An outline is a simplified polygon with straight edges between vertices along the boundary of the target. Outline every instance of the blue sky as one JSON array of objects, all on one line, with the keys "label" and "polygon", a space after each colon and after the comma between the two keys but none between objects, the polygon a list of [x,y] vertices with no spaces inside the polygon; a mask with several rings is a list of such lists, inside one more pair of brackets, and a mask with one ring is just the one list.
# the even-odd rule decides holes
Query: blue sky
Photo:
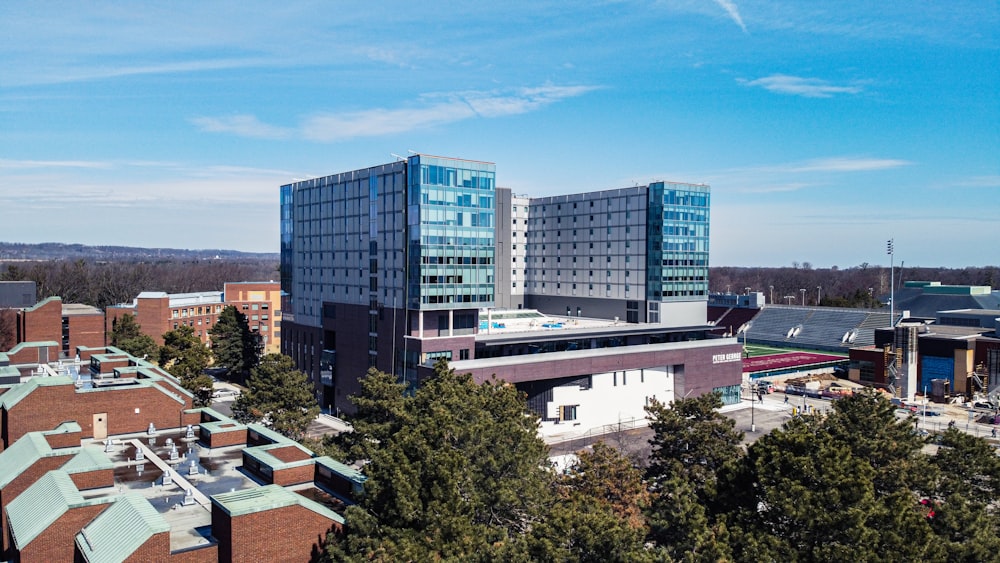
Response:
[{"label": "blue sky", "polygon": [[407,150],[496,162],[499,185],[536,196],[632,186],[656,179],[712,185],[712,265],[783,266],[809,261],[815,267],[886,264],[885,239],[895,238],[897,264],[956,267],[1000,264],[1000,7],[996,0],[818,2],[725,0],[566,2],[23,2],[0,2],[0,240],[273,251],[278,249],[277,187],[294,179],[325,175],[390,161]]}]

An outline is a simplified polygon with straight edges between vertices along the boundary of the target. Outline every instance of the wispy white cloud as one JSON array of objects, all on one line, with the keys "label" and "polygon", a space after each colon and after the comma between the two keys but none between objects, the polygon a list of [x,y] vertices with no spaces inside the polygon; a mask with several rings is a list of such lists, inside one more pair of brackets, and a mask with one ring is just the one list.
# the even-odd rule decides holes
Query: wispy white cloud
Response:
[{"label": "wispy white cloud", "polygon": [[779,74],[769,76],[753,80],[737,79],[738,82],[746,86],[755,87],[760,87],[772,92],[812,98],[827,98],[840,94],[860,94],[864,89],[857,83],[846,85],[837,85],[821,79]]},{"label": "wispy white cloud", "polygon": [[203,131],[217,133],[229,133],[244,137],[270,139],[288,138],[292,133],[292,129],[265,124],[261,122],[253,115],[234,115],[219,117],[200,117],[192,118],[191,122],[197,126]]},{"label": "wispy white cloud", "polygon": [[836,156],[768,165],[729,168],[704,175],[694,174],[681,174],[663,175],[658,178],[679,177],[696,178],[700,181],[710,184],[713,188],[740,193],[767,194],[772,193],[786,193],[819,188],[830,185],[838,175],[846,174],[885,171],[913,165],[912,161],[897,159],[862,156]]},{"label": "wispy white cloud", "polygon": [[199,117],[191,119],[192,123],[205,132],[228,133],[246,137],[277,139],[297,137],[320,142],[333,142],[364,137],[375,137],[438,126],[473,118],[494,118],[527,113],[568,98],[580,96],[598,88],[594,86],[559,86],[548,85],[509,91],[470,91],[424,95],[412,107],[396,108],[376,108],[354,112],[317,114],[307,117],[295,128],[270,125],[262,122],[252,115],[242,115],[223,117]]},{"label": "wispy white cloud", "polygon": [[61,161],[39,160],[22,160],[0,159],[0,169],[33,169],[44,168],[73,168],[96,169],[107,169],[113,166],[111,162],[91,161],[77,161],[73,160]]},{"label": "wispy white cloud", "polygon": [[951,184],[956,187],[981,188],[1000,188],[1000,175],[981,175],[966,178]]},{"label": "wispy white cloud", "polygon": [[882,170],[907,166],[914,163],[905,160],[863,157],[833,157],[809,160],[799,163],[792,163],[772,168],[765,167],[761,170],[773,170],[779,172],[795,173],[806,172],[852,172]]},{"label": "wispy white cloud", "polygon": [[744,23],[737,7],[732,0],[714,0],[716,4],[723,8],[728,14],[731,19],[742,29],[744,33],[748,33],[747,29]]}]

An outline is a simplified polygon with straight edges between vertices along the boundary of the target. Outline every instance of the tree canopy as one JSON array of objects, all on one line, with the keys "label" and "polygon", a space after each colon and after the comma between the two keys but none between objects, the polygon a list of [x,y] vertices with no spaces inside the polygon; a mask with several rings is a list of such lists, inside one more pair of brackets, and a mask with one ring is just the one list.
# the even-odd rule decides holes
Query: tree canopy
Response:
[{"label": "tree canopy", "polygon": [[137,358],[148,358],[152,361],[157,361],[159,354],[159,348],[154,339],[150,336],[142,332],[141,328],[134,315],[126,313],[112,321],[112,328],[109,334],[109,345],[116,347]]},{"label": "tree canopy", "polygon": [[195,407],[206,406],[211,404],[213,390],[213,380],[203,372],[211,360],[211,352],[195,334],[193,327],[183,325],[164,334],[164,343],[159,352],[159,364],[180,381],[181,385],[193,393]]},{"label": "tree canopy", "polygon": [[240,312],[235,306],[227,305],[221,311],[216,322],[209,330],[216,365],[227,369],[241,381],[258,364],[260,357],[260,341],[257,335],[251,332],[246,315]]},{"label": "tree canopy", "polygon": [[259,365],[251,371],[247,381],[247,390],[240,395],[232,405],[233,417],[242,423],[255,422],[261,423],[290,438],[299,440],[303,438],[310,423],[319,415],[320,409],[311,385],[304,373],[296,369],[292,358],[281,354],[268,354],[261,359]]},{"label": "tree canopy", "polygon": [[613,448],[600,443],[582,452],[565,473],[557,473],[544,461],[548,451],[537,435],[537,418],[526,412],[524,399],[513,386],[496,380],[477,385],[469,375],[456,374],[443,363],[409,396],[393,377],[371,370],[362,383],[354,434],[340,435],[336,445],[347,460],[360,461],[368,480],[358,505],[347,508],[345,533],[331,537],[324,558],[339,561],[496,561],[973,561],[996,560],[1000,549],[1000,459],[987,441],[951,429],[935,439],[934,452],[883,396],[868,391],[834,401],[829,412],[795,417],[747,447],[731,420],[719,414],[720,398],[715,394],[648,406],[652,453],[645,472]]}]

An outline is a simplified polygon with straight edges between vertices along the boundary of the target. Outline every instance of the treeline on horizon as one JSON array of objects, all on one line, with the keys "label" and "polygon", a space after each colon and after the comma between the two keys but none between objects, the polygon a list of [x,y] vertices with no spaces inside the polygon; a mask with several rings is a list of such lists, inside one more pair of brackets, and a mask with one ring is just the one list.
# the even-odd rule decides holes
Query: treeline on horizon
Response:
[{"label": "treeline on horizon", "polygon": [[185,293],[209,291],[222,291],[226,282],[278,280],[278,262],[274,260],[250,259],[187,260],[177,259],[149,261],[131,260],[89,260],[81,258],[39,261],[0,262],[0,281],[35,281],[38,300],[59,296],[64,302],[89,305],[102,309],[116,304],[129,303],[142,291],[160,291],[168,293]]},{"label": "treeline on horizon", "polygon": [[[710,292],[746,294],[748,288],[754,292],[762,292],[769,303],[801,305],[804,288],[806,305],[858,308],[880,308],[887,302],[892,276],[889,267],[865,263],[847,268],[813,268],[809,262],[795,263],[790,267],[710,267]],[[1000,268],[993,266],[956,268],[895,266],[895,281],[897,291],[907,281],[932,281],[947,285],[977,285],[995,288],[1000,277]]]},{"label": "treeline on horizon", "polygon": [[[0,281],[36,281],[38,300],[59,295],[65,303],[80,303],[101,308],[130,301],[142,291],[180,293],[221,290],[226,282],[277,280],[279,263],[276,256],[247,254],[225,255],[210,259],[178,256],[154,258],[141,258],[147,249],[130,249],[136,251],[118,259],[103,254],[99,259],[67,256],[51,259],[34,257],[11,260],[0,257]],[[806,305],[860,308],[882,308],[890,291],[890,269],[884,266],[864,264],[847,268],[813,268],[809,262],[785,267],[713,267],[709,269],[711,293],[742,293],[751,291],[763,293],[767,301],[779,304],[802,304],[804,288]],[[897,267],[895,273],[897,289],[907,280],[935,281],[948,285],[977,285],[995,287],[1000,279],[1000,269],[996,266],[958,268],[930,267]],[[79,245],[63,245],[72,249]]]}]

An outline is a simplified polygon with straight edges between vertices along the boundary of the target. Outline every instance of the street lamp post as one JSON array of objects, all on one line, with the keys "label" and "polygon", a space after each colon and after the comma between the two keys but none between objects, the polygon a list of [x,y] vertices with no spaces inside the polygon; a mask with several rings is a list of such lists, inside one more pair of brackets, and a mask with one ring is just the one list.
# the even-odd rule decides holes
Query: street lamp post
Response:
[{"label": "street lamp post", "polygon": [[805,297],[806,289],[802,288],[800,290],[802,298],[802,305],[805,306]]},{"label": "street lamp post", "polygon": [[790,305],[795,296],[792,295],[787,295],[783,298],[786,300],[787,300],[787,305],[791,306]]},{"label": "street lamp post", "polygon": [[817,306],[819,306],[821,302],[821,286],[817,286]]},{"label": "street lamp post", "polygon": [[[749,329],[753,326],[753,320],[745,322],[738,330],[738,333],[743,332],[743,356],[748,357],[747,348],[747,337]],[[751,403],[751,432],[755,432],[754,406],[755,400],[755,391],[752,378],[749,382],[749,387]]]},{"label": "street lamp post", "polygon": [[769,303],[773,304],[774,300],[773,299],[773,293],[774,287],[773,285],[769,285],[769,293],[770,291],[769,299]]}]

